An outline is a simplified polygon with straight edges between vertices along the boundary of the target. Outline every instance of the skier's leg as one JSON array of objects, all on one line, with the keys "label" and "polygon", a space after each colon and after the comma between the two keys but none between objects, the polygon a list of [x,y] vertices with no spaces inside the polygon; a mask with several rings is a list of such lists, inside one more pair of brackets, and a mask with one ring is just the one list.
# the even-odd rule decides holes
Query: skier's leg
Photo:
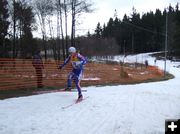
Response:
[{"label": "skier's leg", "polygon": [[79,80],[76,78],[75,82],[77,90],[78,90],[78,95],[79,95],[83,94],[81,93],[80,80]]},{"label": "skier's leg", "polygon": [[79,73],[75,75],[75,81],[76,87],[78,91],[78,98],[82,98],[82,95],[80,83],[82,72],[81,70]]},{"label": "skier's leg", "polygon": [[43,87],[42,82],[42,69],[38,68],[36,68],[36,72],[37,80],[37,86],[38,88],[42,88]]},{"label": "skier's leg", "polygon": [[67,85],[68,88],[71,88],[72,84],[73,72],[70,72],[68,76]]}]

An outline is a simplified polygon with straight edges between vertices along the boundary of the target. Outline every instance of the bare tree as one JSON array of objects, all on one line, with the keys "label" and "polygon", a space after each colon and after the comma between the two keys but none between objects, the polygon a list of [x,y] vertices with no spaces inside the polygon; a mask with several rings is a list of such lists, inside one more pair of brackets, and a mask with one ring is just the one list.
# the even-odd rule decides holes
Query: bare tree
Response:
[{"label": "bare tree", "polygon": [[40,23],[42,35],[43,42],[45,54],[45,59],[47,59],[47,52],[46,37],[47,39],[46,34],[46,21],[45,23],[47,16],[52,15],[53,8],[53,4],[52,0],[35,0],[34,3],[34,9],[35,7],[36,14],[38,17]]},{"label": "bare tree", "polygon": [[[56,42],[57,50],[57,56],[58,54],[57,59],[60,60],[60,48],[61,50],[60,43],[60,18],[59,20],[60,16],[59,7],[58,0],[56,4],[57,8],[56,7],[57,11],[57,38]],[[56,55],[56,48],[54,52]]]},{"label": "bare tree", "polygon": [[54,39],[54,35],[53,30],[52,21],[50,17],[48,19],[49,30],[51,30],[49,32],[51,40],[52,39]]},{"label": "bare tree", "polygon": [[65,55],[65,50],[64,37],[63,28],[63,24],[62,17],[63,19],[62,12],[62,7],[63,3],[62,5],[61,0],[58,1],[59,6],[60,20],[60,27],[61,31],[62,43],[63,57],[63,59],[64,61],[66,56]]},{"label": "bare tree", "polygon": [[66,38],[65,39],[66,53],[66,57],[68,57],[68,40],[67,27],[67,16],[68,18],[67,13],[68,12],[67,9],[68,6],[67,3],[68,5],[67,0],[64,0],[64,5],[65,19],[65,32]]},{"label": "bare tree", "polygon": [[16,53],[15,55],[16,51],[15,53],[16,47],[16,41],[15,43],[16,35],[16,19],[15,15],[16,17],[15,8],[15,0],[13,0],[13,58],[15,58]]},{"label": "bare tree", "polygon": [[71,45],[74,46],[75,46],[75,31],[76,27],[75,29],[77,18],[77,16],[81,15],[81,13],[88,13],[92,12],[91,6],[92,8],[92,3],[88,2],[88,0],[71,0],[71,4],[72,18],[71,37]]},{"label": "bare tree", "polygon": [[[62,39],[61,37],[62,48],[63,54],[63,59],[65,59],[68,55],[68,31],[67,33],[68,29],[68,21],[67,17],[68,19],[68,14],[71,8],[71,2],[70,0],[66,0],[62,1],[61,0],[57,0],[57,5],[58,3],[57,10],[59,15],[58,19],[59,17],[59,27],[61,28],[59,28],[61,35]],[[65,38],[64,35],[64,29],[62,28],[65,28]]]}]

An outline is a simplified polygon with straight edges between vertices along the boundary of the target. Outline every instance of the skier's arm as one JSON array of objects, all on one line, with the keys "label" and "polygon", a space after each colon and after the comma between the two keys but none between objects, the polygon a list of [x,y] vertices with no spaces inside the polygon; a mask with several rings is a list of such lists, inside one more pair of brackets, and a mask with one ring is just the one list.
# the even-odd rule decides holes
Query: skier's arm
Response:
[{"label": "skier's arm", "polygon": [[85,65],[87,62],[87,60],[85,59],[86,58],[81,55],[79,53],[77,57],[80,59],[82,65]]},{"label": "skier's arm", "polygon": [[61,66],[60,64],[59,67],[61,70],[70,60],[70,55],[64,62]]}]

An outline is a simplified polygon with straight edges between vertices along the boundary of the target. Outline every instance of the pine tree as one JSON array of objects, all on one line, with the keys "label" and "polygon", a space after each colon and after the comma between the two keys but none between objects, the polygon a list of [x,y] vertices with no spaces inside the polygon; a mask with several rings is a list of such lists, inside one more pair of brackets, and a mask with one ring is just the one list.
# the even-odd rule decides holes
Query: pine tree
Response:
[{"label": "pine tree", "polygon": [[102,29],[100,24],[99,21],[95,30],[95,36],[98,38],[102,37]]},{"label": "pine tree", "polygon": [[174,40],[173,45],[174,43],[173,48],[175,52],[176,50],[175,54],[180,55],[180,42],[179,44],[180,40],[180,15],[179,6],[177,3],[176,8],[175,23],[175,27]]},{"label": "pine tree", "polygon": [[34,45],[32,43],[33,37],[32,33],[33,25],[35,22],[34,14],[32,10],[32,7],[28,6],[26,2],[21,2],[19,1],[14,3],[15,15],[16,30],[17,38],[19,38],[18,45],[17,43],[16,51],[19,52],[20,56],[24,58],[25,57],[29,56],[33,53]]},{"label": "pine tree", "polygon": [[0,3],[0,57],[5,57],[7,53],[6,50],[5,38],[8,33],[8,28],[9,24],[8,20],[7,20],[9,16],[8,12],[8,8],[7,7],[8,3],[7,0],[1,0]]}]

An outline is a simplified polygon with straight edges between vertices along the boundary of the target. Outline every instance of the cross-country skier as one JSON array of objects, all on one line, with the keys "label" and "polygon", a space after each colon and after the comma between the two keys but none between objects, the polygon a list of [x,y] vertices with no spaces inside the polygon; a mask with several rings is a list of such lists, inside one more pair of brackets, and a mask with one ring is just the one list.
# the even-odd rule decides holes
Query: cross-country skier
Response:
[{"label": "cross-country skier", "polygon": [[69,54],[70,54],[68,58],[66,59],[62,65],[59,65],[59,69],[61,69],[70,61],[72,65],[73,69],[72,70],[68,75],[68,77],[67,86],[65,90],[71,90],[71,85],[73,79],[75,82],[76,87],[78,91],[78,100],[82,100],[83,98],[80,85],[80,81],[82,76],[83,71],[83,67],[87,62],[85,58],[79,53],[76,52],[76,48],[74,47],[70,47],[68,50]]}]

